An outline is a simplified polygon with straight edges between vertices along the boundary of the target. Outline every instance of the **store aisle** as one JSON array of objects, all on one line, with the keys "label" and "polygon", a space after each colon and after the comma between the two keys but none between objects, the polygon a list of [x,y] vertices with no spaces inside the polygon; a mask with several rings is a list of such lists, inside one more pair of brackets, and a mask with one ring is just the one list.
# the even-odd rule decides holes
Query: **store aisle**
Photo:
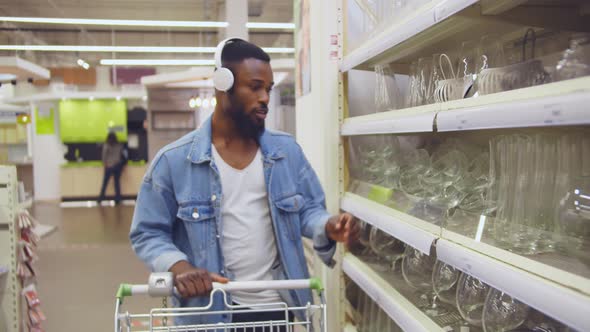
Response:
[{"label": "store aisle", "polygon": [[[131,248],[127,237],[133,212],[133,207],[127,206],[61,209],[57,204],[41,203],[35,205],[32,211],[33,215],[44,224],[57,225],[57,230],[39,242],[39,260],[36,264],[38,271],[38,291],[47,320],[44,325],[46,332],[65,332],[74,331],[101,332],[113,330],[114,296],[119,282],[146,283],[149,271],[136,257]],[[136,298],[126,301],[125,306],[132,312],[148,312],[149,308],[161,305],[161,299]]]}]

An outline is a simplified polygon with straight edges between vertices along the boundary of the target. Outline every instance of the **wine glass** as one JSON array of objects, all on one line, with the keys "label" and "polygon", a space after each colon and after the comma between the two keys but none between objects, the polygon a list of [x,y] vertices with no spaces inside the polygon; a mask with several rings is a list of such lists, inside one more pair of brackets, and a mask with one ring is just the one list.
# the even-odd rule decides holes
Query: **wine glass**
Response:
[{"label": "wine glass", "polygon": [[396,262],[403,257],[405,246],[403,242],[376,227],[372,227],[370,234],[370,246],[377,256],[382,259],[383,264],[387,270],[391,269],[395,270]]},{"label": "wine glass", "polygon": [[434,266],[432,276],[432,281],[433,289],[437,297],[442,301],[449,304],[456,304],[456,293],[457,283],[461,272],[457,269],[450,265],[446,264],[441,261],[437,260]]},{"label": "wine glass", "polygon": [[500,332],[509,331],[517,328],[525,322],[530,308],[525,304],[517,300],[505,293],[497,289],[491,288],[487,295],[483,311],[482,317],[484,332]]},{"label": "wine glass", "polygon": [[482,316],[487,294],[490,288],[487,284],[476,278],[464,273],[460,277],[457,286],[456,302],[457,308],[462,317],[469,323],[476,326],[482,326]]}]

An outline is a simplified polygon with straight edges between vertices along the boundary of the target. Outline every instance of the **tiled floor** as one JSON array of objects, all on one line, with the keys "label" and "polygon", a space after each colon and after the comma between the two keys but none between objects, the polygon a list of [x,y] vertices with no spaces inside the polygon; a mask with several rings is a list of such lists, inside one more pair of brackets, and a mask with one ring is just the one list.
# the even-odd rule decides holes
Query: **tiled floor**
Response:
[{"label": "tiled floor", "polygon": [[[113,331],[114,311],[114,298],[119,282],[146,283],[149,270],[137,259],[130,246],[128,236],[134,207],[128,206],[84,208],[72,208],[62,209],[57,204],[37,203],[32,210],[33,215],[42,223],[56,225],[58,230],[49,235],[40,242],[38,252],[39,260],[36,264],[38,275],[38,291],[47,320],[44,325],[46,332],[93,331]],[[151,307],[161,306],[161,299],[144,298],[131,298],[123,304],[132,312],[148,312]]]}]

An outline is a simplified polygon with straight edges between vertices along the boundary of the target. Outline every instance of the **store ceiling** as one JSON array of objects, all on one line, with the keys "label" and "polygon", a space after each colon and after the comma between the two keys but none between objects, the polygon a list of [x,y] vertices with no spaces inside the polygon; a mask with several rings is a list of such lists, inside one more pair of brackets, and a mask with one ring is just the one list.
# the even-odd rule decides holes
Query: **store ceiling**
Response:
[{"label": "store ceiling", "polygon": [[[102,19],[210,21],[225,21],[225,1],[215,0],[36,0],[0,0],[0,16]],[[59,45],[110,45],[133,46],[214,46],[223,37],[223,30],[211,29],[148,27],[122,27],[62,25],[0,22],[0,44],[11,45],[36,44]],[[112,58],[112,53],[61,53],[57,52],[3,51],[0,55],[17,55],[46,67],[76,65],[76,59],[81,58],[93,65],[98,64],[99,59]],[[293,0],[249,0],[249,22],[293,22]],[[258,31],[250,30],[250,41],[264,47],[293,47],[293,31]],[[126,53],[117,55],[117,58],[133,59],[138,58],[168,59],[173,58],[203,58],[211,55],[187,54],[140,54]]]}]

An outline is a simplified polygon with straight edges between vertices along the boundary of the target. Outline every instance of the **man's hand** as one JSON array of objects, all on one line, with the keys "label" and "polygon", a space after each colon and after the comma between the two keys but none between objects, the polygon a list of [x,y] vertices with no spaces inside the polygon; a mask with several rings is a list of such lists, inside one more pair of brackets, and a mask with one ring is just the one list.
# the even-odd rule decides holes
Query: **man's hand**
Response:
[{"label": "man's hand", "polygon": [[360,229],[359,225],[351,214],[347,213],[343,213],[336,216],[331,217],[325,226],[326,232],[329,238],[335,241],[345,243],[348,245],[355,242],[359,238]]},{"label": "man's hand", "polygon": [[178,291],[182,297],[186,298],[198,296],[205,296],[209,295],[212,289],[212,282],[227,283],[229,280],[217,274],[208,272],[207,270],[196,268],[186,261],[179,261],[173,265],[170,269],[174,276],[174,283]]}]

